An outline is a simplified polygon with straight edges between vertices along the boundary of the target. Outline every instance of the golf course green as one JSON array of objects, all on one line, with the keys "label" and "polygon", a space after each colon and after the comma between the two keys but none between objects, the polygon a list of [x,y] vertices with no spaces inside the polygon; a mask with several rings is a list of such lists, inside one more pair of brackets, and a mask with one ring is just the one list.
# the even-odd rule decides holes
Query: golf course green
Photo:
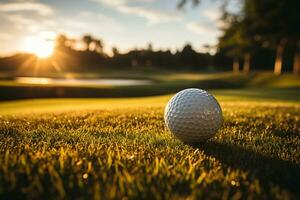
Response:
[{"label": "golf course green", "polygon": [[27,199],[94,199],[216,199],[300,199],[300,183],[300,101],[299,88],[272,81],[273,86],[220,89],[209,90],[219,101],[223,111],[224,123],[214,138],[202,144],[192,145],[185,144],[171,135],[164,125],[163,114],[165,104],[173,94],[166,94],[158,96],[123,98],[83,98],[35,99],[7,101],[0,102],[0,199],[17,199],[21,196]]}]

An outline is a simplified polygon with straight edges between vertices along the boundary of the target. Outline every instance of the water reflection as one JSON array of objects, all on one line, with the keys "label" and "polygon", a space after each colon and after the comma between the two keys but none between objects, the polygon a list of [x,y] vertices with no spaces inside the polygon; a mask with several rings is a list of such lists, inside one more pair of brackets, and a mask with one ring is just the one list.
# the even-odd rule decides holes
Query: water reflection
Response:
[{"label": "water reflection", "polygon": [[152,84],[152,82],[148,80],[144,80],[124,79],[73,79],[67,78],[69,79],[61,78],[55,78],[35,77],[16,77],[16,82],[26,84],[36,84],[41,85],[39,84],[45,85],[49,84],[50,85],[63,85],[76,86],[80,86],[84,85],[85,86],[89,85],[94,86],[126,86],[143,85],[147,85]]}]

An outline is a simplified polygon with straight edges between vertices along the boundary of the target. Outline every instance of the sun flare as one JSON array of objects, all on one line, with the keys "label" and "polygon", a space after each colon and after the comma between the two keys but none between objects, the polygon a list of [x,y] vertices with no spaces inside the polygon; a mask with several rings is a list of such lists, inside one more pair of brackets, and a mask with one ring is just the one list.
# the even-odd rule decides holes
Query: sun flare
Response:
[{"label": "sun flare", "polygon": [[27,52],[32,53],[41,58],[46,58],[51,56],[53,52],[54,48],[54,43],[51,39],[40,36],[30,36],[25,39],[25,43],[24,50]]}]

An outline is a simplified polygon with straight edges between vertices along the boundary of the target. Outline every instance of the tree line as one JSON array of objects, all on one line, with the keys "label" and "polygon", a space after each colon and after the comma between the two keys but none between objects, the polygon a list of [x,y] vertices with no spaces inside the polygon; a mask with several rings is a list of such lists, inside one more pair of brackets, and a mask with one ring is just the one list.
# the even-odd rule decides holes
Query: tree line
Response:
[{"label": "tree line", "polygon": [[[227,5],[230,0],[224,0],[222,7],[223,14],[221,19],[224,23],[222,30],[223,34],[220,38],[217,46],[219,54],[224,54],[230,57],[232,61],[232,70],[237,73],[242,70],[244,73],[248,73],[250,69],[259,65],[264,64],[264,65],[273,64],[274,74],[279,75],[284,69],[286,72],[291,65],[294,74],[300,74],[300,11],[299,13],[300,4],[300,0],[240,0],[241,10],[237,13],[230,12]],[[178,7],[183,7],[189,0],[181,0]],[[191,0],[195,6],[201,2],[198,0]],[[258,64],[257,60],[264,61]]]},{"label": "tree line", "polygon": [[[59,34],[55,40],[55,47],[53,55],[41,63],[48,66],[40,67],[41,68],[59,71],[71,71],[84,72],[101,70],[105,68],[115,69],[120,68],[124,69],[145,68],[154,68],[174,70],[200,70],[204,71],[213,70],[212,66],[214,65],[214,56],[208,53],[202,53],[195,51],[191,44],[187,44],[175,52],[171,52],[171,50],[153,50],[152,44],[150,42],[145,48],[139,49],[133,49],[125,53],[121,53],[115,45],[111,50],[112,55],[108,55],[104,50],[104,44],[103,40],[89,34],[84,35],[80,38],[75,39],[63,34]],[[0,59],[0,69],[14,71],[23,63],[27,63],[29,66],[28,60],[31,60],[32,63],[37,62],[38,58],[33,55],[25,54],[19,54],[12,57]]]},{"label": "tree line", "polygon": [[[204,70],[210,67],[213,63],[213,57],[208,53],[200,53],[194,50],[191,44],[187,44],[180,50],[173,53],[169,50],[154,50],[151,43],[148,44],[146,48],[140,49],[133,49],[125,53],[121,53],[115,45],[111,50],[112,54],[110,56],[105,52],[103,51],[104,45],[104,41],[88,34],[77,40],[70,39],[65,35],[59,35],[56,40],[55,55],[52,57],[57,59],[66,54],[78,60],[82,65],[86,64],[86,67],[98,64],[94,67],[113,67],[117,68],[140,67],[156,67],[174,69],[180,69],[195,70],[200,69]],[[84,48],[80,50],[76,49],[76,42],[83,44]]]},{"label": "tree line", "polygon": [[[152,44],[148,44],[144,49],[133,49],[125,53],[121,53],[116,46],[111,48],[112,55],[108,55],[104,50],[104,44],[103,40],[88,34],[84,35],[78,39],[74,39],[62,34],[57,36],[55,43],[55,50],[53,56],[43,63],[45,65],[52,65],[56,70],[77,71],[87,71],[100,70],[104,68],[155,68],[175,70],[223,71],[233,70],[234,73],[243,73],[247,74],[250,70],[254,71],[261,70],[273,70],[276,75],[280,74],[284,71],[293,71],[295,75],[300,73],[300,12],[298,12],[300,5],[300,0],[241,0],[241,10],[237,13],[230,12],[226,4],[227,0],[224,0],[222,7],[222,16],[221,20],[223,21],[222,34],[218,41],[215,54],[203,53],[196,51],[191,44],[187,44],[175,52],[168,50],[153,50]],[[14,70],[27,60],[34,55],[23,55],[16,55],[11,58],[4,58],[0,59],[0,70]],[[192,1],[194,5],[199,4],[200,0],[181,0],[178,8],[182,8],[187,2]],[[78,48],[78,44],[83,44],[83,48]],[[31,59],[32,62],[38,58]]]}]

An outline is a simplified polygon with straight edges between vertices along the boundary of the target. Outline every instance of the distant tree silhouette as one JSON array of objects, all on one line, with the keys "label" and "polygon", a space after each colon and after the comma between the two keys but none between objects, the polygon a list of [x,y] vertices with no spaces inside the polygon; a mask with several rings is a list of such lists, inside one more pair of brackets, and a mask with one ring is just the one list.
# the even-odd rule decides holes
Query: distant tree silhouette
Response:
[{"label": "distant tree silhouette", "polygon": [[86,47],[86,49],[85,47],[86,51],[90,51],[91,45],[94,40],[92,36],[87,34],[88,35],[84,35],[82,38],[82,40]]},{"label": "distant tree silhouette", "polygon": [[77,45],[77,40],[75,39],[70,38],[64,34],[60,34],[56,37],[55,41],[56,47],[57,48],[61,50],[68,48],[71,49],[75,49],[76,43]]},{"label": "distant tree silhouette", "polygon": [[153,51],[153,47],[152,43],[148,43],[147,51],[153,52],[151,51]]},{"label": "distant tree silhouette", "polygon": [[[103,45],[102,41],[89,35],[85,35],[79,39],[72,39],[63,34],[59,34],[56,39],[54,55],[48,60],[49,67],[43,67],[44,72],[53,70],[56,72],[97,72],[105,67],[116,68],[131,68],[129,67],[138,68],[154,68],[174,70],[207,70],[211,65],[212,55],[200,53],[194,50],[190,44],[185,45],[181,51],[177,51],[177,53],[173,53],[169,50],[160,50],[154,51],[150,42],[145,49],[135,49],[125,53],[120,53],[116,46],[112,48],[113,57],[106,56],[105,52],[103,52]],[[13,62],[9,59],[0,59],[0,70],[16,70],[27,59],[35,61],[39,58],[32,55],[16,56],[20,62]],[[86,47],[84,51],[76,48],[85,40]]]},{"label": "distant tree silhouette", "polygon": [[99,39],[93,39],[92,43],[94,47],[94,51],[98,53],[103,54],[103,42]]},{"label": "distant tree silhouette", "polygon": [[183,48],[181,52],[179,52],[179,60],[181,64],[187,66],[185,67],[189,67],[193,69],[197,69],[199,66],[198,57],[199,59],[198,54],[193,48],[191,45],[192,44],[186,44]]},{"label": "distant tree silhouette", "polygon": [[67,46],[67,42],[68,40],[67,36],[63,34],[59,34],[56,38],[56,46],[60,48],[63,48]]},{"label": "distant tree silhouette", "polygon": [[114,57],[118,56],[120,54],[118,48],[114,46],[113,48],[112,46],[112,52]]},{"label": "distant tree silhouette", "polygon": [[215,47],[215,45],[206,44],[201,47],[204,49],[205,53],[210,53]]},{"label": "distant tree silhouette", "polygon": [[67,42],[67,46],[71,48],[71,49],[75,49],[76,48],[77,40],[76,39],[68,38]]}]

